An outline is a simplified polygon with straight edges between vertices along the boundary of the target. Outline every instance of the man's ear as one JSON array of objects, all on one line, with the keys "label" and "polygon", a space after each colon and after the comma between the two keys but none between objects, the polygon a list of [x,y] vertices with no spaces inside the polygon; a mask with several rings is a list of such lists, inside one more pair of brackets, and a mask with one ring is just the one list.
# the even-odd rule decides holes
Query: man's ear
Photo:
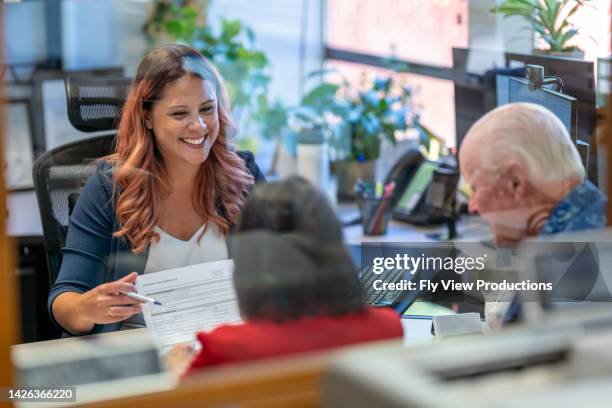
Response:
[{"label": "man's ear", "polygon": [[511,184],[511,189],[513,198],[518,201],[525,197],[526,194],[528,194],[530,182],[527,172],[524,166],[519,163],[512,163],[507,169],[507,179]]}]

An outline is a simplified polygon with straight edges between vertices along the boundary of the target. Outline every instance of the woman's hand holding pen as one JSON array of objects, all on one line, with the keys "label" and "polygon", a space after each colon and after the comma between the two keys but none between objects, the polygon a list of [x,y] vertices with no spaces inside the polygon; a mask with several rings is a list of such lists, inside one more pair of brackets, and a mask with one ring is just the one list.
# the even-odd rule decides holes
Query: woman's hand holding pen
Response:
[{"label": "woman's hand holding pen", "polygon": [[80,296],[76,306],[78,309],[78,315],[87,320],[99,324],[107,324],[122,321],[142,311],[141,302],[130,297],[122,293],[133,292],[135,291],[134,283],[139,275],[135,271],[116,281],[108,283],[102,284],[84,293]]}]

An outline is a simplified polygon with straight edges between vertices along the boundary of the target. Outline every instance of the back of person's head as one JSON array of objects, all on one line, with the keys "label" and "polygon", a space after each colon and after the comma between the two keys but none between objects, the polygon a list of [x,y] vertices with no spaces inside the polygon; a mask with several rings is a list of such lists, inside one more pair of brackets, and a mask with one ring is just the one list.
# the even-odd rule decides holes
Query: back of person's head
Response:
[{"label": "back of person's head", "polygon": [[524,165],[532,182],[537,186],[544,186],[577,178],[584,179],[585,173],[578,151],[563,123],[549,110],[539,105],[528,103],[512,103],[497,108],[486,114],[474,124],[462,142],[462,149],[470,152],[460,152],[460,161],[467,155],[479,162],[478,167],[483,171],[494,174],[502,172],[505,166],[518,160]]},{"label": "back of person's head", "polygon": [[336,315],[359,311],[364,309],[361,285],[351,257],[342,242],[342,232],[341,225],[324,195],[304,179],[293,177],[284,181],[262,184],[255,187],[243,209],[241,216],[229,241],[230,255],[235,262],[234,281],[241,312],[245,319],[281,321],[309,316]]}]

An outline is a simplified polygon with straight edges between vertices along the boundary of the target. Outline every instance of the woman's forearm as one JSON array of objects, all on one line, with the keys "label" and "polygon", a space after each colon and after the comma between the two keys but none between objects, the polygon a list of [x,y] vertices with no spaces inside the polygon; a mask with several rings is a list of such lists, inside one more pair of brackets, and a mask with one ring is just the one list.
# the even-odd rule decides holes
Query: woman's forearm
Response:
[{"label": "woman's forearm", "polygon": [[94,322],[83,318],[80,308],[79,302],[82,295],[75,292],[64,292],[56,297],[52,305],[52,310],[55,320],[65,329],[74,334],[87,334],[94,328]]}]

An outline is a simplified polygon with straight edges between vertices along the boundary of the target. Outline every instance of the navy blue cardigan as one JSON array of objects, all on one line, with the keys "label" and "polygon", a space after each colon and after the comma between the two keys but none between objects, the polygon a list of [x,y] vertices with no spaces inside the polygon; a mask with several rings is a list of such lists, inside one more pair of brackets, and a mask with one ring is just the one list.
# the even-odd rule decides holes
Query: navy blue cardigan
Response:
[{"label": "navy blue cardigan", "polygon": [[[113,183],[112,178],[112,168],[109,163],[101,162],[96,171],[88,180],[78,199],[70,218],[65,247],[63,249],[63,259],[58,278],[51,288],[48,300],[48,308],[52,320],[61,328],[53,316],[51,304],[59,294],[66,292],[83,293],[103,283],[114,281],[134,271],[143,274],[148,257],[149,247],[143,254],[133,254],[129,244],[125,239],[112,237],[113,232],[120,229],[112,200]],[[238,152],[239,156],[245,161],[246,167],[253,176],[256,182],[265,181],[264,176],[256,164],[251,152]],[[90,334],[119,330],[120,323],[101,325],[96,324]]]}]

